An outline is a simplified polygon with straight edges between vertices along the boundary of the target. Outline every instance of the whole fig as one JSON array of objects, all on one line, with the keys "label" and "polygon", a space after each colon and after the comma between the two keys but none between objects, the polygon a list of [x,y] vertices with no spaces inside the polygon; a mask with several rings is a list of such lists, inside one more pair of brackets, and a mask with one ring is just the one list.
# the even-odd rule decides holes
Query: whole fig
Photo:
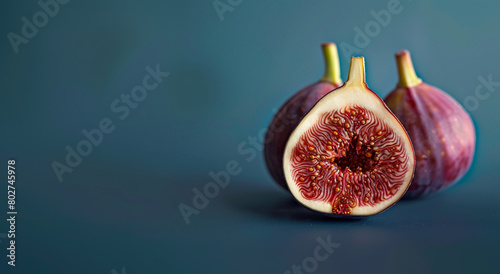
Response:
[{"label": "whole fig", "polygon": [[394,113],[402,123],[406,129],[414,146],[416,158],[416,165],[415,174],[405,198],[416,198],[445,189],[460,180],[469,169],[474,158],[476,136],[473,123],[469,115],[461,105],[449,95],[440,89],[425,83],[416,75],[410,55],[406,49],[396,53],[396,58],[399,75],[399,82],[396,87],[385,99],[386,104]]},{"label": "whole fig", "polygon": [[322,47],[325,63],[325,74],[319,81],[304,88],[296,93],[284,103],[276,113],[268,127],[265,137],[264,146],[264,153],[267,166],[270,173],[276,182],[287,189],[287,184],[284,175],[282,163],[285,145],[291,133],[304,116],[316,103],[320,99],[326,94],[340,86],[342,83],[340,76],[340,70],[338,52],[335,43],[323,43]]}]

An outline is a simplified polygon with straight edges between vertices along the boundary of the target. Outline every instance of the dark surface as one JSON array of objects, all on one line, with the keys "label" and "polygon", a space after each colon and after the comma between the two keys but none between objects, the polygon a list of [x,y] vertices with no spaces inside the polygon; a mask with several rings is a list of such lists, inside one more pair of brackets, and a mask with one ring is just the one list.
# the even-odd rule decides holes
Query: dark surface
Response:
[{"label": "dark surface", "polygon": [[[8,267],[6,257],[7,239],[0,238],[0,273],[283,273],[313,256],[318,237],[340,244],[326,260],[319,263],[315,273],[492,273],[498,269],[500,239],[499,128],[497,85],[470,112],[476,124],[478,141],[475,161],[470,171],[460,183],[447,191],[422,200],[402,201],[380,215],[358,220],[335,220],[313,213],[296,204],[289,194],[274,183],[266,171],[259,143],[252,148],[251,141],[264,131],[277,107],[296,91],[319,79],[323,72],[320,44],[325,41],[354,44],[355,27],[364,28],[373,18],[369,11],[387,9],[387,1],[342,2],[332,1],[244,1],[220,21],[211,1],[73,1],[60,8],[57,14],[15,53],[7,37],[8,32],[21,33],[23,15],[30,18],[41,8],[34,2],[4,1],[0,3],[0,33],[4,34],[0,55],[0,127],[0,156],[3,163],[12,158],[16,159],[17,183],[16,268]],[[393,54],[404,47],[411,51],[417,72],[426,82],[444,89],[461,103],[481,84],[481,77],[500,81],[498,46],[500,42],[498,2],[401,1],[402,9],[358,54],[365,56],[368,86],[383,97],[396,85],[397,77]],[[81,130],[97,128],[102,118],[109,118],[115,127],[71,173],[64,174],[61,183],[50,166],[54,161],[65,163],[66,146],[75,147],[84,137]],[[223,171],[232,160],[242,169],[215,198],[186,224],[179,210],[180,203],[192,206],[193,188],[202,189],[213,180],[209,173]],[[171,74],[122,120],[109,108],[112,102],[142,82],[147,66],[157,66]],[[341,50],[342,73],[344,81],[349,61]],[[0,187],[0,205],[7,205],[6,187]],[[0,227],[0,237],[9,227],[5,221]]]}]

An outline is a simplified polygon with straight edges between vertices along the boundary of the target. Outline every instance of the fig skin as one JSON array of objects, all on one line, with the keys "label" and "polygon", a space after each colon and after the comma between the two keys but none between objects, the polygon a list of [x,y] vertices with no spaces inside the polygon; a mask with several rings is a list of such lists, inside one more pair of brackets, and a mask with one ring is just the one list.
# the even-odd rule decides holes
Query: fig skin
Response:
[{"label": "fig skin", "polygon": [[264,153],[267,167],[271,175],[276,182],[284,188],[288,189],[282,166],[283,160],[283,154],[286,143],[293,130],[309,110],[326,94],[342,85],[342,81],[340,77],[340,70],[338,52],[335,43],[323,43],[322,48],[325,61],[325,74],[319,81],[304,88],[296,93],[284,103],[276,113],[269,125],[265,136],[264,145]]},{"label": "fig skin", "polygon": [[476,136],[474,125],[469,115],[461,105],[449,95],[440,89],[425,83],[416,75],[409,52],[405,49],[395,54],[399,73],[399,82],[397,86],[385,99],[387,105],[404,125],[414,146],[416,158],[416,166],[414,178],[404,198],[408,199],[422,197],[446,189],[459,181],[469,169],[474,157]]}]

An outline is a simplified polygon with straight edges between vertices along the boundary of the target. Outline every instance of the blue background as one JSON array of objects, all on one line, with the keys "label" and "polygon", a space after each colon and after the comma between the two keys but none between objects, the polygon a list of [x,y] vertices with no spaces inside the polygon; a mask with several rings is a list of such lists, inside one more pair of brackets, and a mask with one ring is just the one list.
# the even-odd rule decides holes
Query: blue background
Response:
[{"label": "blue background", "polygon": [[[487,272],[498,268],[500,236],[499,134],[498,93],[496,89],[470,113],[476,124],[478,140],[475,161],[470,171],[459,184],[445,192],[418,201],[402,201],[383,214],[356,221],[340,221],[316,215],[297,205],[291,196],[276,185],[268,174],[260,150],[255,158],[238,152],[238,146],[254,137],[269,123],[275,109],[297,90],[319,79],[323,72],[320,44],[325,41],[354,45],[355,27],[362,29],[374,19],[370,12],[387,9],[388,1],[244,1],[219,17],[211,1],[72,1],[59,7],[59,12],[15,53],[7,37],[9,31],[21,35],[22,16],[31,17],[42,8],[34,1],[0,1],[0,88],[0,157],[5,166],[8,159],[17,159],[17,223],[16,268],[7,267],[7,239],[0,238],[0,273],[283,273],[313,254],[318,236],[340,244],[325,262],[320,262],[315,273],[380,272],[390,273]],[[500,5],[499,1],[413,1],[401,0],[401,13],[392,15],[390,22],[357,54],[366,57],[367,84],[383,98],[394,86],[397,80],[393,53],[405,48],[411,51],[418,74],[427,82],[448,92],[462,104],[466,96],[473,96],[481,76],[499,81]],[[65,163],[66,146],[74,147],[83,139],[82,130],[97,128],[101,118],[111,118],[115,129],[59,183],[50,164],[55,161]],[[180,202],[192,206],[193,188],[201,189],[212,180],[208,173],[222,171],[232,159],[243,169],[215,198],[186,224],[178,208]],[[121,121],[110,109],[111,102],[141,83],[148,66],[157,66],[171,74]],[[7,187],[4,181],[0,197],[0,208],[7,210]],[[340,51],[342,75],[344,81],[349,61]],[[8,222],[1,222],[0,233],[8,230]]]}]

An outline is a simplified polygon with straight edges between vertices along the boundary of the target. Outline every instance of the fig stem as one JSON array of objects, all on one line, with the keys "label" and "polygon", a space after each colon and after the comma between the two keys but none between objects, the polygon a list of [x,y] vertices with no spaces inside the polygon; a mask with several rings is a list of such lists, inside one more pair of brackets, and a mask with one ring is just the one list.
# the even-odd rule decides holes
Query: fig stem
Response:
[{"label": "fig stem", "polygon": [[353,84],[356,85],[364,84],[365,82],[365,73],[364,58],[362,57],[351,57],[349,72],[347,81],[346,81],[345,85]]},{"label": "fig stem", "polygon": [[397,65],[399,77],[399,81],[397,86],[403,88],[413,87],[421,83],[422,81],[416,74],[412,61],[411,56],[408,50],[401,50],[395,54]]},{"label": "fig stem", "polygon": [[322,43],[322,47],[325,63],[325,72],[324,76],[319,81],[327,82],[331,83],[335,85],[342,85],[342,80],[340,77],[340,70],[339,57],[337,47],[335,43]]}]

